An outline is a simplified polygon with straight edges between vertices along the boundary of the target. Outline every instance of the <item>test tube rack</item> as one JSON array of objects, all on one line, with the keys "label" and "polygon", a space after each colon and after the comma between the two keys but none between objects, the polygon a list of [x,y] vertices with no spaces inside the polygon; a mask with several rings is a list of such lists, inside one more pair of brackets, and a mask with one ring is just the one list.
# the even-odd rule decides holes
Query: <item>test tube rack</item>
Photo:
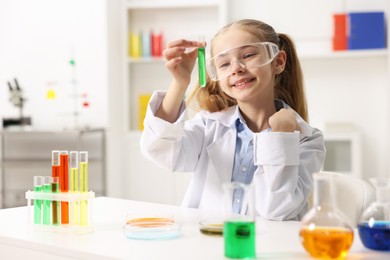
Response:
[{"label": "test tube rack", "polygon": [[[82,193],[51,193],[37,192],[28,190],[25,194],[25,198],[27,199],[28,217],[28,226],[33,230],[38,230],[63,233],[72,234],[82,234],[91,233],[94,231],[92,219],[93,207],[93,198],[95,197],[95,193],[93,191]],[[88,201],[88,219],[86,225],[76,224],[68,223],[70,224],[34,224],[34,211],[32,202],[34,200],[63,202],[74,203],[84,201]],[[69,215],[73,214],[74,207],[69,207]]]}]

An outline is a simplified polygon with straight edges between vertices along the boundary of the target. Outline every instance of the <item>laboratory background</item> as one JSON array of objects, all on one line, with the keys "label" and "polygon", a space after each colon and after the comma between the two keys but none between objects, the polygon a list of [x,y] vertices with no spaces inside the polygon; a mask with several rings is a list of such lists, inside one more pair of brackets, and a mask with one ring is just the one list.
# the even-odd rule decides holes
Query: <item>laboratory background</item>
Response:
[{"label": "laboratory background", "polygon": [[[204,35],[208,42],[218,29],[227,23],[242,18],[255,18],[273,25],[276,31],[289,34],[295,42],[303,69],[310,123],[323,131],[327,153],[324,170],[339,172],[367,180],[372,177],[390,177],[390,115],[389,98],[390,54],[387,48],[388,29],[386,25],[390,4],[385,0],[200,0],[0,0],[0,146],[0,185],[1,191],[0,206],[4,208],[26,205],[25,191],[32,188],[33,175],[50,175],[51,150],[87,150],[90,154],[90,186],[98,196],[104,196],[179,205],[189,182],[190,173],[168,173],[145,159],[140,153],[139,144],[147,101],[153,91],[168,88],[170,77],[161,54],[168,41],[179,38],[197,39],[198,35]],[[346,46],[347,39],[343,32],[342,18],[349,14],[375,12],[370,37],[360,38]],[[364,29],[358,18],[356,32]]]}]

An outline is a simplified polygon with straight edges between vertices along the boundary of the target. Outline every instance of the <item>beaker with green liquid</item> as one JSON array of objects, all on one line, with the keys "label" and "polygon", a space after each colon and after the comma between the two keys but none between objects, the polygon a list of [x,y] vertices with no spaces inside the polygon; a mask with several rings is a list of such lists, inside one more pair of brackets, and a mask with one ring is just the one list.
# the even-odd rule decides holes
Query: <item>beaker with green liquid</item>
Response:
[{"label": "beaker with green liquid", "polygon": [[254,189],[253,185],[248,185],[236,182],[233,182],[224,184],[224,192],[225,212],[223,233],[224,239],[224,254],[226,258],[244,259],[242,258],[249,259],[256,257],[255,224],[255,204]]}]

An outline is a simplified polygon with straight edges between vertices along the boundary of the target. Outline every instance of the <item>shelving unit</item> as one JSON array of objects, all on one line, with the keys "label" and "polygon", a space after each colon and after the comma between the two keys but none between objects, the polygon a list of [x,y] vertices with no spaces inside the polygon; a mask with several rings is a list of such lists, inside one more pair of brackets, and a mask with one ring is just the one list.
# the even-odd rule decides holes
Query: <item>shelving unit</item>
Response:
[{"label": "shelving unit", "polygon": [[[123,24],[125,45],[123,49],[124,63],[124,88],[121,92],[124,100],[125,110],[123,117],[123,122],[125,137],[125,148],[124,153],[126,158],[124,168],[125,168],[124,181],[125,185],[124,194],[125,198],[173,204],[179,204],[190,178],[190,174],[176,174],[168,173],[152,163],[142,156],[139,147],[141,132],[138,127],[139,118],[138,97],[145,94],[150,94],[154,91],[167,89],[172,78],[165,66],[165,59],[161,57],[152,57],[130,58],[128,54],[130,32],[135,32],[157,30],[163,32],[164,47],[169,41],[182,38],[196,40],[199,35],[204,35],[209,45],[211,39],[218,30],[227,23],[227,0],[169,0],[165,1],[155,0],[129,0],[125,2]],[[195,66],[193,77],[189,91],[197,79],[197,71]],[[156,191],[151,195],[150,190]]]},{"label": "shelving unit", "polygon": [[[128,116],[125,117],[127,127],[126,131],[130,132],[139,130],[138,125],[138,98],[140,95],[149,94],[158,89],[165,89],[169,86],[170,80],[170,76],[164,65],[165,61],[162,57],[152,57],[130,58],[128,54],[128,50],[130,46],[129,37],[130,32],[149,32],[156,30],[163,33],[163,46],[166,46],[169,41],[182,38],[193,39],[197,39],[198,35],[205,35],[208,42],[220,27],[227,23],[227,0],[213,0],[209,1],[205,0],[198,1],[194,0],[185,1],[173,0],[164,1],[150,0],[143,1],[139,0],[127,0],[126,5],[124,30],[127,36],[125,38],[126,42],[125,55],[127,57],[125,63],[125,89],[123,92],[126,100]],[[197,71],[194,71],[194,75],[197,75]],[[174,31],[169,29],[174,27]]]}]

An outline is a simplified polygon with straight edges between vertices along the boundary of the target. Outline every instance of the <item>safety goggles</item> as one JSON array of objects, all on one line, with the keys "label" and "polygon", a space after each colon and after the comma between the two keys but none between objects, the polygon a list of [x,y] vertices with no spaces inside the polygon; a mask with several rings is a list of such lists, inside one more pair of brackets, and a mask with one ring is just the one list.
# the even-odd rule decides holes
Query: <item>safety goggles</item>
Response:
[{"label": "safety goggles", "polygon": [[257,43],[253,43],[241,46],[226,50],[216,55],[207,61],[207,69],[210,79],[214,81],[218,81],[228,77],[231,75],[233,66],[239,66],[248,69],[261,67],[265,65],[270,63],[275,58],[279,51],[278,45],[270,42],[259,42]]}]

